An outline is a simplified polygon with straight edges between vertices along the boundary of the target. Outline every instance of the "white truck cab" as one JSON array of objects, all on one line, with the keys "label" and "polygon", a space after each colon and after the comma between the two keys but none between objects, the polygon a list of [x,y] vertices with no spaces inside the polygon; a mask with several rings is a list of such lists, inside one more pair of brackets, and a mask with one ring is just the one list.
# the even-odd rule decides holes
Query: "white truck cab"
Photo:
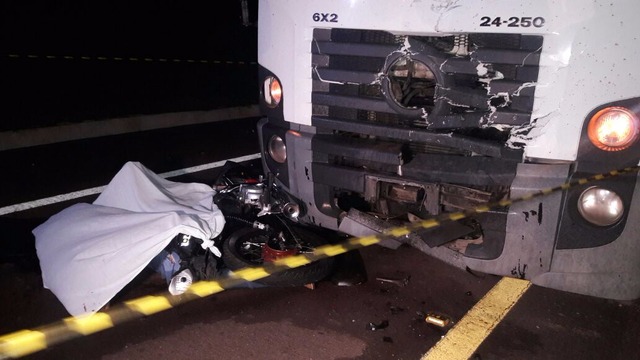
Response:
[{"label": "white truck cab", "polygon": [[[259,0],[258,54],[262,117],[258,127],[265,171],[274,175],[275,183],[298,201],[298,221],[359,236],[382,231],[402,223],[470,209],[608,171],[638,165],[640,158],[640,70],[640,23],[636,19],[640,5],[637,1],[587,1],[435,0],[409,1],[369,0]],[[502,207],[406,237],[406,243],[459,267],[485,273],[529,279],[536,285],[620,301],[640,298],[640,189],[636,172],[579,185],[538,198]]]}]

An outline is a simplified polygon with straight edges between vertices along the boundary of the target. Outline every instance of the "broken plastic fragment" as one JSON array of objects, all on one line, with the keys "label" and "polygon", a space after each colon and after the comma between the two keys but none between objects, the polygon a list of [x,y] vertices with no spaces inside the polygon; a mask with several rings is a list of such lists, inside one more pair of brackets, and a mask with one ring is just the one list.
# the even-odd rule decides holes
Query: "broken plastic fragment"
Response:
[{"label": "broken plastic fragment", "polygon": [[193,281],[193,275],[189,269],[185,269],[173,277],[169,285],[169,292],[173,295],[180,295],[187,291],[187,290],[191,285]]},{"label": "broken plastic fragment", "polygon": [[396,279],[380,277],[377,277],[376,280],[383,282],[389,283],[402,287],[408,285],[410,279],[410,275],[400,279]]},{"label": "broken plastic fragment", "polygon": [[389,324],[388,320],[383,320],[381,323],[377,324],[371,322],[367,324],[368,329],[374,331],[384,329],[388,327],[389,325]]}]

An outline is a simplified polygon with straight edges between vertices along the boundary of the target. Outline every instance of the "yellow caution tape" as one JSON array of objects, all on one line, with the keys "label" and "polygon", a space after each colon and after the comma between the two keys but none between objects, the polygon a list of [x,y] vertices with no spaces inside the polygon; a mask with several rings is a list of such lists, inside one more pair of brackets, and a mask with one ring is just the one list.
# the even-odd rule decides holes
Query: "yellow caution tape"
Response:
[{"label": "yellow caution tape", "polygon": [[[503,200],[493,204],[483,205],[467,211],[443,214],[438,217],[417,222],[401,227],[391,229],[379,235],[351,238],[342,243],[320,246],[311,253],[289,256],[258,267],[250,267],[235,271],[228,277],[217,280],[196,282],[182,295],[174,296],[166,292],[152,296],[147,296],[119,304],[104,312],[99,312],[92,315],[66,318],[58,322],[31,330],[20,330],[0,337],[0,359],[21,357],[50,347],[54,345],[77,337],[89,335],[131,320],[170,309],[189,301],[202,298],[237,286],[243,283],[258,280],[277,272],[306,265],[315,261],[345,253],[349,251],[376,244],[386,239],[395,239],[402,238],[414,231],[434,228],[450,221],[456,221],[474,214],[485,212],[492,208],[506,206],[567,189],[573,186],[587,183],[637,171],[640,166],[633,166],[571,181],[555,187],[537,191],[515,199]],[[429,355],[428,359],[437,359],[436,355]],[[487,298],[494,299],[489,292]],[[505,279],[506,284],[513,284]]]}]

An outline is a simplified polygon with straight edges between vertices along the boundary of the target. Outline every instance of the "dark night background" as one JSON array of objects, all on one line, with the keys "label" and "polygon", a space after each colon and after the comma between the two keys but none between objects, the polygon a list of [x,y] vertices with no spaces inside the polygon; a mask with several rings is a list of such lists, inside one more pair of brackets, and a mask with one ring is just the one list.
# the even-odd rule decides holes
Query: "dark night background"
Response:
[{"label": "dark night background", "polygon": [[[15,134],[45,133],[52,143],[29,142],[23,146],[0,151],[0,208],[106,185],[126,161],[138,161],[159,174],[261,152],[255,127],[259,117],[212,119],[210,114],[258,103],[257,58],[257,0],[246,0],[249,18],[243,18],[242,0],[208,1],[172,1],[168,0],[102,1],[5,0],[0,2],[0,133],[6,140]],[[48,349],[30,357],[34,359],[209,359],[215,355],[228,359],[418,359],[446,333],[424,321],[425,311],[437,311],[457,321],[492,288],[499,278],[456,269],[405,246],[395,250],[372,246],[362,250],[368,281],[356,286],[336,286],[328,281],[313,290],[293,288],[236,289],[174,309]],[[640,301],[621,303],[532,286],[478,349],[473,359],[637,359],[640,352]],[[0,215],[0,335],[55,322],[69,315],[52,293],[43,287],[32,230],[52,215],[77,202],[93,202],[95,194]],[[133,115],[155,115],[171,113],[172,125],[136,132]],[[138,297],[166,289],[166,284],[149,281],[134,284],[120,299]],[[220,169],[209,169],[171,178],[176,181],[212,183]],[[102,131],[87,139],[76,130],[82,121]],[[403,287],[376,280],[378,276],[399,279],[411,274],[411,281]],[[205,122],[184,125],[185,119],[195,111],[204,111]],[[114,125],[113,118],[125,118],[125,131],[113,135],[108,132]],[[56,132],[75,133],[70,141],[50,136]],[[388,320],[388,328],[373,331],[370,326]],[[156,121],[159,116],[147,116],[148,122]],[[18,132],[11,130],[53,128]]]},{"label": "dark night background", "polygon": [[247,0],[249,18],[242,18],[242,1],[127,1],[82,1],[4,0],[0,6],[2,37],[0,41],[3,115],[0,122],[0,131],[14,130],[135,115],[217,109],[257,103],[256,28],[257,0]]}]

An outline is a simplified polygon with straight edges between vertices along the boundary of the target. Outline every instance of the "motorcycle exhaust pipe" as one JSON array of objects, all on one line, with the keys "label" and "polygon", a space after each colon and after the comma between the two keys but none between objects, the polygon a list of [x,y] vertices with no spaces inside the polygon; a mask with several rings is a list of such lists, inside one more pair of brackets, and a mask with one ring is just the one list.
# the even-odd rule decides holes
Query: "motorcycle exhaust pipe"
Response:
[{"label": "motorcycle exhaust pipe", "polygon": [[283,214],[288,218],[292,220],[297,220],[300,214],[300,208],[298,204],[293,203],[289,202],[284,205],[282,209]]}]

